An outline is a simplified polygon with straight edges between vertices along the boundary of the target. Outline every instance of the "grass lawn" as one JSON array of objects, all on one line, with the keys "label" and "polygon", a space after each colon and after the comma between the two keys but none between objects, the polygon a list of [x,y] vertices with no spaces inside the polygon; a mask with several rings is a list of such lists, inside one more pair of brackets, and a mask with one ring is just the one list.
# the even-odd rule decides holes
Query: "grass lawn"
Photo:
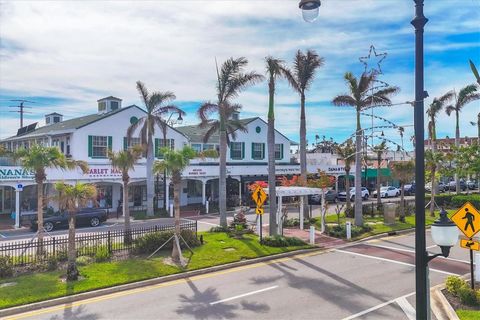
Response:
[{"label": "grass lawn", "polygon": [[[0,280],[0,304],[0,309],[64,296],[87,291],[148,279],[177,273],[190,270],[194,270],[227,263],[301,249],[311,247],[307,246],[279,248],[260,245],[255,235],[246,235],[244,239],[239,240],[231,238],[226,233],[203,233],[205,245],[193,249],[195,254],[185,253],[186,257],[191,258],[190,262],[185,270],[172,266],[164,264],[162,260],[164,256],[168,256],[170,252],[163,252],[161,256],[157,256],[149,260],[143,259],[133,259],[115,262],[95,263],[79,267],[80,273],[84,278],[74,283],[62,283],[59,279],[63,273],[59,271],[30,274],[8,279]],[[15,283],[15,285],[1,287],[5,283]]]},{"label": "grass lawn", "polygon": [[[364,214],[364,223],[369,225],[373,228],[372,231],[364,233],[357,237],[353,238],[353,240],[358,240],[370,236],[388,232],[397,231],[413,228],[415,227],[415,216],[413,215],[405,217],[405,222],[401,223],[398,219],[394,225],[387,225],[383,224],[383,217],[376,216],[372,218],[372,217]],[[436,217],[431,217],[428,211],[426,211],[425,219],[427,226],[432,224],[438,217],[438,212],[436,213]],[[338,220],[337,215],[336,214],[332,215],[326,215],[326,224],[336,224]],[[344,225],[346,221],[351,221],[353,224],[354,218],[345,218],[344,212],[340,214],[340,224]],[[317,229],[321,229],[321,224],[320,219],[317,219],[315,225]],[[449,218],[455,213],[455,210],[448,210]]]},{"label": "grass lawn", "polygon": [[480,319],[480,311],[470,310],[456,310],[456,312],[460,320],[476,320]]}]

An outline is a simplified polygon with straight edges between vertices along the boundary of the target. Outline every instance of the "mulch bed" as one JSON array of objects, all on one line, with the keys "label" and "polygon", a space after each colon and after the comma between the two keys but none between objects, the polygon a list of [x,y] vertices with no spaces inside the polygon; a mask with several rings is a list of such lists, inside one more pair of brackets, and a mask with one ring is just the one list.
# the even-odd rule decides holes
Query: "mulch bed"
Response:
[{"label": "mulch bed", "polygon": [[442,292],[446,298],[447,300],[453,308],[455,310],[463,309],[464,310],[469,310],[480,311],[480,306],[471,306],[465,305],[461,303],[459,298],[454,296],[451,294],[445,289],[443,289]]}]

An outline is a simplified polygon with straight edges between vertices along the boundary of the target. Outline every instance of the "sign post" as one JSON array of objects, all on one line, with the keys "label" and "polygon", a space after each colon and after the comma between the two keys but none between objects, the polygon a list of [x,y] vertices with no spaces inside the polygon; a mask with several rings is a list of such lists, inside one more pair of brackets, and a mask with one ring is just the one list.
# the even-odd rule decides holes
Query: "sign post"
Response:
[{"label": "sign post", "polygon": [[474,273],[473,254],[473,250],[480,250],[480,243],[472,239],[474,235],[480,231],[480,213],[470,202],[466,202],[452,217],[451,219],[469,240],[463,239],[460,241],[461,247],[469,249],[470,253],[471,282],[471,288],[474,289],[475,284]]},{"label": "sign post", "polygon": [[255,201],[256,205],[256,209],[255,211],[257,215],[259,215],[260,225],[259,234],[260,238],[260,242],[261,244],[263,240],[262,237],[262,231],[263,227],[262,218],[264,211],[263,205],[267,198],[267,195],[261,186],[257,186],[257,187],[252,194],[252,199]]}]

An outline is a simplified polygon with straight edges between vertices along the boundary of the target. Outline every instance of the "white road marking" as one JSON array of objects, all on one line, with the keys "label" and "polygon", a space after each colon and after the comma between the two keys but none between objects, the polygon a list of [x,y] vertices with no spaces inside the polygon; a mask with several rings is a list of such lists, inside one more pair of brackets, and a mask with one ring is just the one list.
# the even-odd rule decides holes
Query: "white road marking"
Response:
[{"label": "white road marking", "polygon": [[[412,250],[399,248],[388,246],[372,244],[365,244],[367,245],[382,248],[394,250],[404,252],[415,253],[415,250]],[[470,264],[470,262],[469,261],[452,258],[448,257],[446,258],[442,256],[437,257],[445,260],[449,260],[463,263]],[[438,247],[436,244],[435,246],[426,247],[429,248]]]},{"label": "white road marking", "polygon": [[399,299],[404,298],[406,298],[415,294],[415,292],[413,292],[406,295],[391,300],[372,307],[370,308],[350,316],[342,319],[343,320],[351,320],[359,317],[376,310],[395,302]]},{"label": "white road marking", "polygon": [[436,245],[432,245],[427,247],[426,248],[426,249],[430,249],[438,246]]},{"label": "white road marking", "polygon": [[271,290],[279,287],[277,286],[274,286],[270,287],[254,291],[239,295],[224,299],[208,303],[211,305],[213,305],[229,301],[247,296],[253,295],[259,293]]},{"label": "white road marking", "polygon": [[[349,254],[377,260],[382,261],[393,263],[406,266],[415,267],[415,265],[413,264],[402,262],[384,258],[373,256],[343,250],[337,249],[332,250],[334,251]],[[436,272],[448,275],[456,275],[458,276],[460,274],[452,273],[436,269],[430,268],[430,271]]]},{"label": "white road marking", "polygon": [[7,237],[0,233],[0,237],[4,238],[8,238]]},{"label": "white road marking", "polygon": [[407,301],[406,297],[400,297],[395,300],[396,302],[407,316],[409,320],[415,320],[416,318],[416,311],[411,304]]}]

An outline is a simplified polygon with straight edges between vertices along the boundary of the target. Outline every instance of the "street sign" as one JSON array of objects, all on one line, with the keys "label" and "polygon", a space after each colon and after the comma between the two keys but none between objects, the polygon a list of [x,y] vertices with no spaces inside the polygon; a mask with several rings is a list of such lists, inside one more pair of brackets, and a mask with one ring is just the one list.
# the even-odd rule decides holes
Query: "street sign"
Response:
[{"label": "street sign", "polygon": [[257,215],[263,215],[264,213],[264,208],[260,207],[256,207],[256,210],[255,211]]},{"label": "street sign", "polygon": [[267,195],[261,186],[258,186],[252,194],[252,199],[256,202],[257,206],[257,207],[261,207],[264,203],[267,197]]},{"label": "street sign", "polygon": [[17,184],[17,189],[16,187],[17,191],[23,191],[23,185],[21,184]]},{"label": "street sign", "polygon": [[451,219],[464,234],[467,238],[471,238],[480,231],[480,212],[469,202],[467,202],[453,215]]},{"label": "street sign", "polygon": [[480,251],[480,243],[477,241],[471,240],[461,239],[460,244],[462,248],[464,248],[472,250]]}]

